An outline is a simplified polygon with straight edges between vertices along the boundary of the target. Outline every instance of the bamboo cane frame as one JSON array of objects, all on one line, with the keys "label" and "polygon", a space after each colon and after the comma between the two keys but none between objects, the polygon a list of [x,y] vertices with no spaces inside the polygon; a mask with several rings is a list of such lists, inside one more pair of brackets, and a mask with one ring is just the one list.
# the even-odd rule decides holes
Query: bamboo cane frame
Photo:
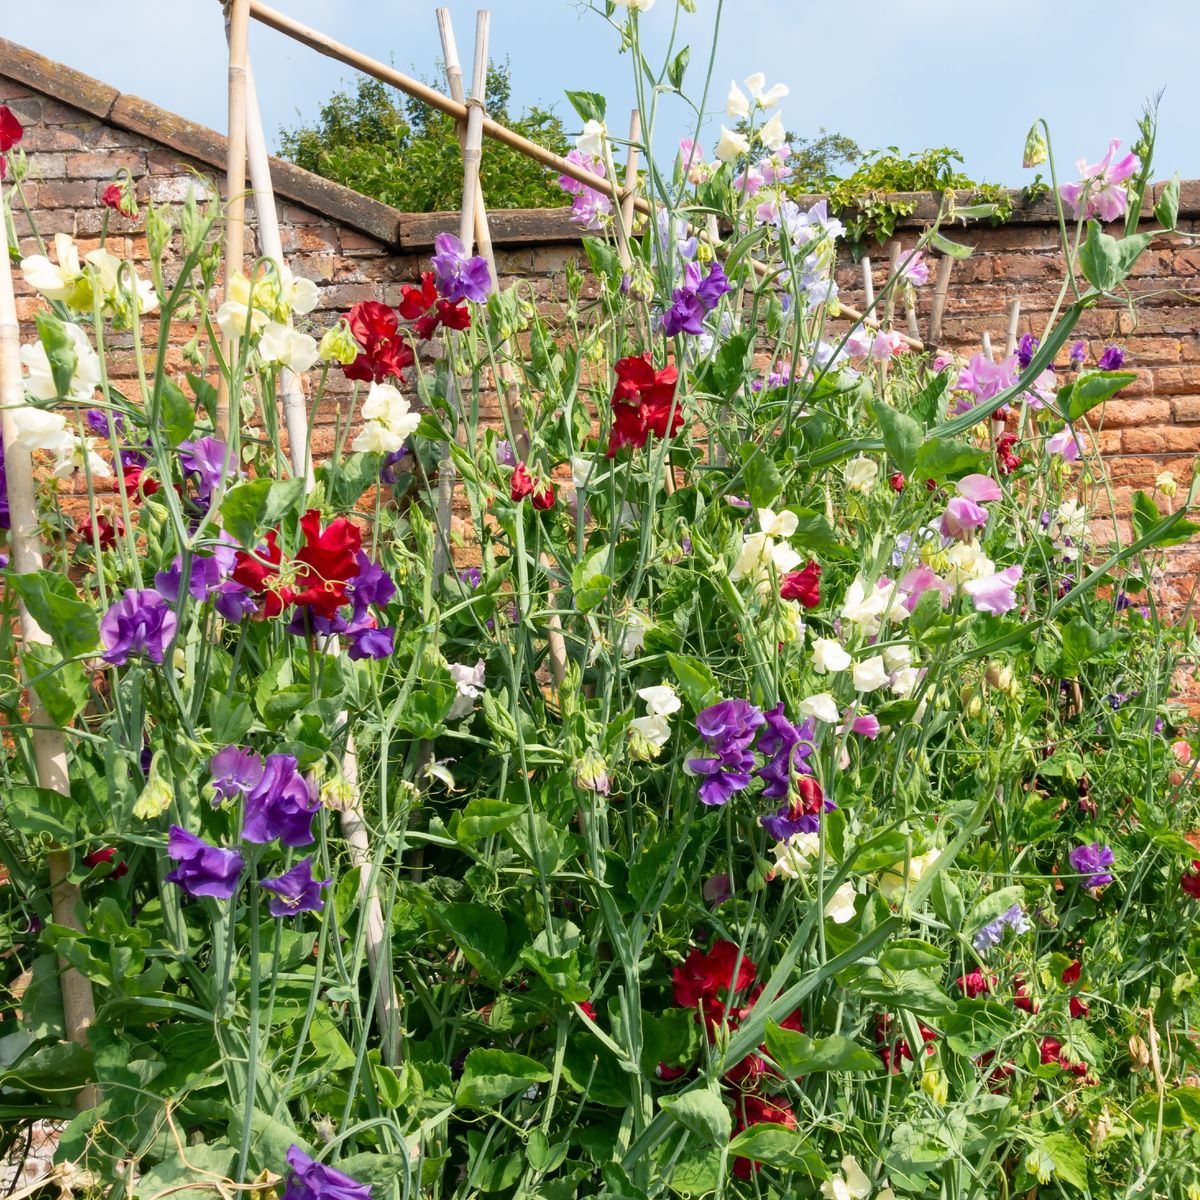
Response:
[{"label": "bamboo cane frame", "polygon": [[1019,321],[1021,306],[1020,297],[1013,299],[1009,308],[1004,357],[1009,357],[1017,350]]},{"label": "bamboo cane frame", "polygon": [[[244,241],[246,162],[246,131],[249,0],[229,0],[227,21],[229,53],[228,76],[228,128],[226,166],[226,203],[224,253],[224,282],[227,294],[231,277],[244,268]],[[230,425],[231,381],[223,373],[218,381],[218,397],[214,425],[217,439],[228,440]],[[238,338],[224,337],[223,353],[231,374],[238,354]]]},{"label": "bamboo cane frame", "polygon": [[931,308],[928,344],[936,349],[941,343],[944,311],[953,264],[953,259],[949,256],[943,256],[939,261],[937,278]]},{"label": "bamboo cane frame", "polygon": [[[0,416],[10,518],[11,566],[19,574],[35,572],[43,567],[31,453],[21,444],[14,412],[25,403],[19,356],[19,329],[9,248],[5,201],[0,191]],[[71,794],[65,737],[50,718],[34,688],[28,688],[30,736],[32,740],[38,785],[66,796]],[[91,981],[60,958],[59,963],[65,1032],[70,1041],[86,1046],[88,1028],[96,1017]],[[71,861],[69,851],[57,847],[47,854],[53,922],[79,933],[85,932],[76,910],[81,900],[81,888],[69,879]],[[51,640],[17,597],[18,641],[21,645],[51,645]],[[98,1090],[89,1084],[76,1095],[75,1104],[81,1111],[93,1107],[99,1100]]]},{"label": "bamboo cane frame", "polygon": [[[374,77],[443,112],[460,122],[466,121],[468,106],[297,21],[257,0],[248,0],[252,18],[324,55]],[[611,191],[611,183],[485,116],[481,122],[483,135],[503,143],[554,170],[603,193]],[[636,197],[632,205],[636,211],[653,216],[653,206],[644,198]],[[863,313],[843,303],[840,313],[857,323],[863,321]],[[750,266],[761,277],[772,273],[772,268],[750,257]],[[920,351],[926,348],[920,339],[901,334],[902,340],[913,350]],[[690,226],[703,240],[712,241],[708,233]]]}]

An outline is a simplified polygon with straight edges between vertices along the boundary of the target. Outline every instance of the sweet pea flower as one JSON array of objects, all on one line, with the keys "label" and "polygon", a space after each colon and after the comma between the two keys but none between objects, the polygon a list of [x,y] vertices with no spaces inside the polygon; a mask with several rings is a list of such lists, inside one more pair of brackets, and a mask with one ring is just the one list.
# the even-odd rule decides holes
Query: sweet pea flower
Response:
[{"label": "sweet pea flower", "polygon": [[797,552],[784,542],[777,543],[763,532],[747,535],[730,575],[731,580],[738,581],[744,578],[751,580],[759,592],[769,591],[772,587],[772,571],[777,576],[785,575],[799,565],[803,560]]},{"label": "sweet pea flower", "polygon": [[789,510],[784,510],[778,515],[768,508],[758,508],[756,514],[761,532],[770,537],[789,538],[795,533],[798,526],[799,519],[797,514]]},{"label": "sweet pea flower", "polygon": [[815,638],[812,643],[812,658],[814,670],[820,674],[831,673],[843,671],[851,665],[852,657],[836,639],[828,638]]},{"label": "sweet pea flower", "polygon": [[143,655],[158,666],[163,663],[165,649],[174,636],[177,625],[177,617],[159,593],[152,589],[129,589],[108,610],[100,622],[99,629],[104,661],[114,665],[124,665],[132,655]]},{"label": "sweet pea flower", "polygon": [[66,321],[62,327],[76,360],[66,392],[60,397],[46,350],[40,339],[20,346],[19,359],[28,373],[22,381],[27,391],[37,399],[45,401],[64,399],[80,403],[89,403],[101,380],[100,361],[87,336],[78,325]]},{"label": "sweet pea flower", "polygon": [[472,712],[474,708],[474,701],[485,691],[485,662],[480,658],[473,667],[457,663],[448,664],[448,670],[455,684],[457,694],[446,720],[458,720]]},{"label": "sweet pea flower", "polygon": [[1128,204],[1127,190],[1122,184],[1137,172],[1141,164],[1137,156],[1131,152],[1114,162],[1121,140],[1113,138],[1105,156],[1095,164],[1088,164],[1085,159],[1078,160],[1077,165],[1081,177],[1080,181],[1060,185],[1060,197],[1069,206],[1075,219],[1098,217],[1103,221],[1113,221],[1125,214]]},{"label": "sweet pea flower", "polygon": [[289,870],[278,876],[261,880],[259,887],[274,894],[268,905],[271,915],[278,918],[290,917],[303,912],[320,912],[324,907],[324,900],[320,892],[331,884],[332,879],[316,880],[312,872],[312,856],[303,859]]},{"label": "sweet pea flower", "polygon": [[294,1144],[287,1152],[287,1162],[290,1169],[282,1200],[371,1200],[371,1185],[361,1183],[332,1167],[317,1162]]},{"label": "sweet pea flower", "polygon": [[1000,500],[1003,494],[997,483],[989,476],[982,474],[971,474],[957,481],[955,489],[959,495],[979,504]]},{"label": "sweet pea flower", "polygon": [[765,89],[766,78],[764,73],[756,72],[744,80],[744,84],[758,107],[763,110],[770,109],[789,94],[789,88],[783,84],[775,84],[769,89]]},{"label": "sweet pea flower", "polygon": [[1113,371],[1118,370],[1125,364],[1125,350],[1115,345],[1109,345],[1103,352],[1098,362],[1098,369],[1104,371]]},{"label": "sweet pea flower", "polygon": [[862,1170],[853,1155],[847,1155],[841,1160],[842,1174],[833,1176],[821,1184],[821,1194],[828,1200],[864,1200],[871,1195],[873,1188],[872,1182]]},{"label": "sweet pea flower", "polygon": [[869,692],[874,691],[886,685],[889,681],[889,675],[881,655],[876,655],[855,664],[852,673],[853,684],[856,690],[862,692]]},{"label": "sweet pea flower", "polygon": [[848,490],[852,491],[867,492],[871,490],[879,476],[881,468],[878,462],[859,454],[847,464],[844,470],[844,476]]},{"label": "sweet pea flower", "polygon": [[907,350],[907,345],[902,336],[896,331],[879,331],[872,340],[870,351],[871,357],[877,360],[884,361],[903,353]]},{"label": "sweet pea flower", "polygon": [[[997,363],[981,352],[972,356],[967,366],[960,373],[954,386],[955,390],[967,392],[974,396],[976,402],[983,402],[991,399],[1012,386],[1016,381],[1018,369],[1018,359],[1015,353]],[[974,406],[961,400],[955,409],[964,412]]]},{"label": "sweet pea flower", "polygon": [[748,139],[743,135],[730,130],[722,124],[720,131],[720,137],[716,151],[716,158],[722,162],[729,162],[749,153],[750,147]]},{"label": "sweet pea flower", "polygon": [[491,288],[490,277],[486,260],[481,256],[468,257],[464,245],[457,236],[443,232],[435,237],[435,254],[431,260],[439,294],[445,299],[454,303],[465,300],[481,303],[485,301]]},{"label": "sweet pea flower", "polygon": [[603,156],[606,131],[604,124],[593,119],[588,119],[576,140],[576,147],[582,155],[593,158],[599,158]]},{"label": "sweet pea flower", "polygon": [[169,832],[167,852],[180,865],[163,876],[165,882],[177,884],[188,896],[229,899],[237,889],[238,879],[244,867],[244,860],[238,851],[215,847],[176,825],[172,825]]},{"label": "sweet pea flower", "polygon": [[735,119],[748,117],[750,112],[750,103],[748,99],[735,82],[731,80],[730,89],[727,97],[726,112],[729,117]]},{"label": "sweet pea flower", "polygon": [[856,916],[855,907],[856,894],[853,882],[846,880],[835,891],[825,906],[824,915],[836,924],[846,924]]},{"label": "sweet pea flower", "polygon": [[895,901],[908,888],[920,881],[936,860],[940,852],[935,849],[920,855],[910,857],[906,872],[904,860],[899,861],[881,875],[879,881],[879,890],[889,902]]},{"label": "sweet pea flower", "polygon": [[373,382],[361,411],[365,422],[363,429],[352,442],[352,449],[357,452],[389,454],[399,451],[405,442],[416,430],[420,423],[420,414],[412,411],[409,402],[394,385]]},{"label": "sweet pea flower", "polygon": [[758,132],[759,139],[766,148],[774,152],[779,150],[786,144],[787,135],[780,113],[775,113],[761,128]]},{"label": "sweet pea flower", "polygon": [[1071,867],[1084,877],[1080,882],[1084,888],[1096,888],[1112,883],[1114,876],[1106,869],[1114,864],[1114,853],[1109,846],[1096,842],[1075,847],[1068,856]]},{"label": "sweet pea flower", "polygon": [[1060,456],[1067,462],[1076,462],[1080,457],[1080,447],[1078,439],[1073,430],[1070,426],[1066,426],[1062,430],[1048,438],[1045,445],[1047,453]]},{"label": "sweet pea flower", "polygon": [[988,514],[986,510],[972,500],[964,496],[956,496],[949,501],[940,521],[940,533],[947,538],[962,539],[987,522]]},{"label": "sweet pea flower", "polygon": [[618,7],[626,7],[633,11],[642,12],[649,11],[653,6],[655,0],[613,0]]},{"label": "sweet pea flower", "polygon": [[965,591],[970,595],[977,611],[988,613],[995,616],[1002,616],[1017,606],[1015,588],[1022,576],[1022,566],[1014,565],[998,573],[980,578],[966,581],[963,586]]},{"label": "sweet pea flower", "polygon": [[924,251],[916,250],[904,256],[900,269],[900,278],[903,284],[911,286],[922,286],[928,283],[929,277],[929,267],[925,257]]},{"label": "sweet pea flower", "polygon": [[832,695],[826,692],[813,695],[800,702],[798,710],[802,716],[812,718],[827,724],[836,724],[839,718],[839,713],[836,701]]},{"label": "sweet pea flower", "polygon": [[878,720],[874,715],[868,714],[854,718],[850,724],[850,732],[874,741],[878,736],[881,728]]},{"label": "sweet pea flower", "polygon": [[319,801],[298,769],[297,759],[288,754],[269,754],[263,762],[263,772],[257,781],[245,794],[244,819],[241,834],[244,841],[262,844],[278,839],[281,845],[295,847],[309,845],[314,841],[311,828],[313,817],[319,807]]},{"label": "sweet pea flower", "polygon": [[669,685],[663,684],[639,689],[637,695],[646,703],[648,712],[651,716],[668,717],[681,709],[681,702],[674,688]]},{"label": "sweet pea flower", "polygon": [[279,364],[300,375],[311,368],[319,356],[319,348],[314,338],[280,322],[270,322],[264,327],[258,346],[259,357],[265,362]]}]

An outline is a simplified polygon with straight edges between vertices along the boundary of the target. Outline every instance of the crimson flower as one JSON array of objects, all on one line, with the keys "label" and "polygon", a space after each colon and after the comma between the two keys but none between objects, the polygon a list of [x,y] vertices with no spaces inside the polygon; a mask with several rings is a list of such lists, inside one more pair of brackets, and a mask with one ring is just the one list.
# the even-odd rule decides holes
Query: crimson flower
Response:
[{"label": "crimson flower", "polygon": [[977,967],[970,973],[959,977],[956,981],[957,985],[967,998],[974,999],[989,992],[996,981],[995,976],[985,977],[981,969]]},{"label": "crimson flower", "polygon": [[612,397],[613,423],[610,432],[607,456],[611,458],[624,446],[643,447],[650,433],[661,439],[677,434],[683,425],[683,415],[674,397],[679,372],[671,365],[655,372],[648,355],[625,357],[615,365],[617,383]]},{"label": "crimson flower", "polygon": [[137,501],[154,494],[160,489],[161,483],[152,476],[146,474],[143,464],[132,463],[123,467],[123,482],[126,493],[132,499]]},{"label": "crimson flower", "polygon": [[1185,893],[1195,899],[1200,900],[1200,860],[1194,860],[1191,869],[1183,874],[1180,881],[1180,887]]},{"label": "crimson flower", "polygon": [[554,507],[556,496],[555,489],[551,483],[531,477],[524,464],[518,464],[514,470],[510,483],[510,496],[513,501],[518,503],[530,496],[533,508],[545,511]]},{"label": "crimson flower", "polygon": [[113,867],[108,877],[115,880],[120,878],[126,874],[128,870],[127,862],[121,860],[114,863],[116,852],[114,847],[106,847],[91,852],[83,856],[83,863],[90,868],[94,868],[103,862]]},{"label": "crimson flower", "polygon": [[105,514],[99,514],[94,522],[89,516],[78,527],[81,544],[93,545],[96,541],[101,549],[114,549],[118,537],[124,534],[124,525],[120,517],[111,518]]},{"label": "crimson flower", "polygon": [[433,271],[423,272],[421,286],[403,285],[401,302],[398,307],[400,315],[405,319],[414,322],[414,330],[420,339],[429,340],[440,324],[455,330],[464,330],[471,325],[471,315],[464,301],[457,303],[440,298],[435,285]]},{"label": "crimson flower", "polygon": [[889,478],[889,484],[893,490],[898,494],[903,492],[906,482],[905,476],[900,472],[895,472]]},{"label": "crimson flower", "polygon": [[132,195],[120,183],[114,182],[106,187],[100,198],[103,205],[131,219],[137,216],[137,207]]},{"label": "crimson flower", "polygon": [[757,965],[746,955],[742,954],[735,943],[719,939],[708,953],[694,947],[683,964],[673,970],[673,994],[676,1005],[699,1011],[711,1029],[723,1019],[727,1003],[735,994],[751,987],[757,975]]},{"label": "crimson flower", "polygon": [[6,154],[23,138],[23,128],[17,117],[7,105],[0,105],[0,154]]},{"label": "crimson flower", "polygon": [[414,363],[413,352],[399,332],[398,316],[393,309],[377,301],[364,301],[352,307],[347,317],[350,330],[360,348],[360,352],[352,363],[343,365],[343,372],[348,379],[366,382],[380,382],[389,377],[399,377],[404,369]]},{"label": "crimson flower", "polygon": [[820,602],[820,585],[821,567],[814,560],[809,560],[803,569],[786,574],[781,582],[780,594],[782,599],[799,601],[805,608],[815,608]]},{"label": "crimson flower", "polygon": [[1021,465],[1021,458],[1012,451],[1012,447],[1018,442],[1018,435],[1010,431],[1002,434],[996,439],[995,453],[997,464],[997,468],[1002,475],[1008,475]]},{"label": "crimson flower", "polygon": [[1063,1051],[1061,1043],[1057,1038],[1048,1035],[1039,1042],[1040,1061],[1044,1065],[1056,1064],[1079,1077],[1086,1077],[1088,1073],[1088,1065],[1083,1062],[1072,1062]]}]

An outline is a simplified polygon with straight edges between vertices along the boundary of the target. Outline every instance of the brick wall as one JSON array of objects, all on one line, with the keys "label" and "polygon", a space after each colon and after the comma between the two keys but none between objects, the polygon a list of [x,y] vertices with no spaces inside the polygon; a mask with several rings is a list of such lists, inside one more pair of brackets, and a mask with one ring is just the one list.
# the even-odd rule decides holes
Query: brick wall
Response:
[{"label": "brick wall", "polygon": [[[24,122],[31,170],[25,193],[41,233],[70,232],[85,250],[96,244],[103,216],[98,194],[119,169],[132,172],[140,200],[179,204],[197,180],[221,175],[225,142],[219,135],[0,39],[0,103],[8,103]],[[1134,308],[1110,305],[1086,312],[1077,329],[1094,359],[1111,340],[1126,346],[1139,379],[1094,415],[1095,436],[1112,469],[1118,518],[1126,528],[1133,490],[1151,487],[1158,472],[1171,469],[1185,489],[1200,442],[1200,249],[1165,240],[1148,250],[1128,284]],[[320,299],[314,326],[365,298],[397,304],[402,284],[416,280],[437,231],[458,225],[454,214],[404,214],[282,162],[273,162],[284,250],[294,271],[319,283]],[[975,246],[973,258],[954,264],[943,324],[943,346],[972,353],[986,330],[1001,349],[1011,300],[1021,299],[1020,331],[1040,332],[1058,297],[1062,276],[1052,207],[1044,202],[1018,208],[1004,226],[973,225],[952,235]],[[580,256],[579,237],[561,209],[491,214],[500,275],[529,281],[543,305],[556,304],[565,262]],[[1159,594],[1175,612],[1181,611],[1200,568],[1199,545],[1175,548]],[[332,373],[329,399],[316,425],[315,452],[328,449],[346,389],[339,376]],[[144,261],[147,247],[135,224],[113,214],[108,231],[117,252]],[[937,207],[932,197],[916,196],[916,211],[896,230],[898,239],[910,246]],[[1180,229],[1200,234],[1200,181],[1182,188]],[[847,261],[838,272],[843,294],[853,303],[862,304],[862,271]],[[115,345],[117,385],[135,374],[129,335]],[[34,250],[29,220],[18,211],[17,230],[25,253]],[[38,301],[26,291],[18,296],[19,316],[31,323]],[[919,328],[927,330],[932,284],[918,296]],[[177,346],[167,360],[172,370],[184,369]],[[881,254],[874,276],[882,284],[885,262]],[[248,252],[254,252],[252,205]]]}]

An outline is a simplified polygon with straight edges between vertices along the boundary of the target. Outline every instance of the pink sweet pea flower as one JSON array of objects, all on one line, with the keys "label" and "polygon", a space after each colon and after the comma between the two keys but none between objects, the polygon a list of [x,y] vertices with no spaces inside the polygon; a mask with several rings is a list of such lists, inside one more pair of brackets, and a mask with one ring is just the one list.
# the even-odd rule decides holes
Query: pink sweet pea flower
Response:
[{"label": "pink sweet pea flower", "polygon": [[[977,402],[990,400],[1013,385],[1017,378],[1018,360],[1015,353],[996,364],[982,353],[972,356],[967,367],[961,371],[955,384],[955,390],[970,392]],[[969,411],[975,404],[960,400],[955,410],[961,412]]]},{"label": "pink sweet pea flower", "polygon": [[688,138],[684,138],[680,140],[679,149],[683,170],[686,174],[690,169],[704,161],[704,151],[700,143]]},{"label": "pink sweet pea flower", "polygon": [[922,594],[931,589],[939,593],[943,606],[948,601],[950,592],[949,586],[927,565],[921,564],[906,574],[900,581],[899,587],[907,596],[902,605],[911,613],[915,608]]},{"label": "pink sweet pea flower", "polygon": [[969,533],[985,524],[988,518],[987,511],[972,500],[964,496],[957,496],[949,501],[941,519],[940,530],[943,536],[961,540]]},{"label": "pink sweet pea flower", "polygon": [[873,342],[873,336],[870,330],[864,326],[859,326],[850,334],[845,343],[845,351],[851,357],[862,357],[870,352]]},{"label": "pink sweet pea flower", "polygon": [[880,730],[880,725],[877,718],[870,714],[857,717],[850,723],[850,732],[873,740],[878,737]]},{"label": "pink sweet pea flower", "polygon": [[940,373],[953,365],[953,358],[939,353],[935,358],[932,365],[932,370],[936,373]]},{"label": "pink sweet pea flower", "polygon": [[871,345],[871,357],[883,361],[906,351],[906,344],[900,334],[894,331],[877,333]]},{"label": "pink sweet pea flower", "polygon": [[1003,615],[1016,607],[1015,587],[1022,577],[1022,567],[1017,564],[997,573],[981,579],[969,580],[964,585],[964,589],[971,596],[977,611],[984,612],[997,616]]},{"label": "pink sweet pea flower", "polygon": [[1078,460],[1080,456],[1080,447],[1077,437],[1069,425],[1046,440],[1046,451],[1052,455],[1061,455],[1066,462],[1073,462]]},{"label": "pink sweet pea flower", "polygon": [[1127,189],[1120,185],[1140,168],[1140,160],[1132,152],[1113,162],[1121,140],[1113,138],[1107,152],[1099,162],[1088,165],[1085,159],[1078,160],[1077,165],[1081,178],[1080,182],[1064,184],[1059,188],[1063,203],[1071,207],[1074,218],[1099,216],[1102,221],[1112,221],[1125,214],[1128,204]]},{"label": "pink sweet pea flower", "polygon": [[928,283],[929,277],[929,268],[922,251],[918,250],[905,255],[902,251],[901,279],[909,284],[916,286],[922,286]]},{"label": "pink sweet pea flower", "polygon": [[956,490],[959,495],[980,504],[1002,499],[1002,492],[997,483],[989,476],[982,474],[971,474],[959,480],[956,485]]}]

